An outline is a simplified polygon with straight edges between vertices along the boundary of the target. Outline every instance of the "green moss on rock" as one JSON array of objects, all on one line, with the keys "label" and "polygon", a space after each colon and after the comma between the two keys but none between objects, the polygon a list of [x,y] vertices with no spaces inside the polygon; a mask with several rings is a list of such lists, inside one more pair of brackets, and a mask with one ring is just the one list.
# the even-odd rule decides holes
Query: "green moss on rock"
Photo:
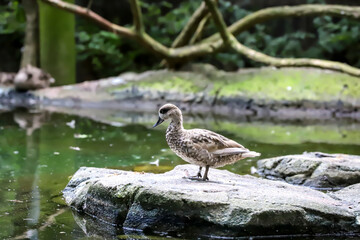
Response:
[{"label": "green moss on rock", "polygon": [[[245,70],[237,72],[226,72],[210,68],[198,68],[194,67],[187,71],[172,71],[166,70],[150,71],[139,74],[126,73],[116,78],[106,79],[98,82],[86,83],[34,92],[36,96],[52,99],[65,99],[77,96],[77,99],[93,102],[125,100],[144,97],[152,100],[162,99],[176,101],[184,101],[184,96],[199,103],[228,103],[226,99],[240,100],[246,102],[250,100],[255,104],[268,106],[272,104],[295,103],[307,108],[324,108],[328,102],[335,109],[337,105],[346,107],[360,107],[360,79],[343,73],[309,68],[265,68]],[[224,99],[226,101],[214,101],[215,97]]]},{"label": "green moss on rock", "polygon": [[129,81],[125,84],[118,86],[113,86],[108,88],[108,92],[112,92],[122,90],[129,88],[136,87],[140,89],[150,89],[163,92],[193,93],[197,92],[202,91],[206,88],[208,79],[204,75],[196,73],[188,72],[174,72],[164,70],[166,71],[153,71],[148,74],[138,75],[134,78]]},{"label": "green moss on rock", "polygon": [[132,76],[132,79],[125,84],[118,86],[113,86],[107,90],[110,92],[133,88],[134,87],[145,90],[153,90],[161,92],[174,92],[184,94],[194,94],[202,92],[207,95],[228,98],[237,98],[258,100],[267,102],[282,101],[307,101],[334,102],[341,101],[346,104],[355,105],[360,105],[360,79],[346,74],[335,72],[309,68],[283,68],[279,69],[269,68],[254,69],[237,72],[225,72],[214,69],[210,69],[205,72],[195,68],[188,72],[180,71],[175,72],[166,70],[149,72],[138,75]]},{"label": "green moss on rock", "polygon": [[140,88],[149,88],[164,92],[169,91],[171,91],[183,93],[195,93],[201,90],[199,86],[198,86],[193,82],[189,79],[185,79],[177,76],[174,76],[168,79],[169,80],[161,81],[162,80],[147,82],[149,81],[140,82],[140,83],[136,85]]},{"label": "green moss on rock", "polygon": [[219,96],[229,97],[233,97],[237,96],[250,98],[270,100],[296,100],[329,101],[335,100],[354,101],[360,102],[360,79],[355,77],[340,73],[314,69],[298,68],[289,68],[279,69],[265,68],[258,71],[249,72],[242,74],[238,74],[238,78],[230,78],[215,82],[212,93],[219,91]]}]

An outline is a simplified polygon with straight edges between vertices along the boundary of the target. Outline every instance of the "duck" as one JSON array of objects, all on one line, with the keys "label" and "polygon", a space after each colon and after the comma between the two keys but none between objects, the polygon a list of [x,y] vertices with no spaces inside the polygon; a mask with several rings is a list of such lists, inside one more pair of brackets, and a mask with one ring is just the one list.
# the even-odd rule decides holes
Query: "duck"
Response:
[{"label": "duck", "polygon": [[[229,164],[233,164],[238,161],[246,158],[259,156],[262,154],[249,150],[242,145],[224,136],[209,130],[203,129],[184,129],[183,124],[183,118],[181,110],[176,105],[168,103],[159,108],[158,115],[159,117],[157,122],[153,125],[153,129],[167,120],[171,120],[166,131],[166,140],[171,150],[178,156],[188,163],[199,166],[199,170],[195,176],[188,177],[189,179],[196,180],[207,181],[209,180],[208,176],[209,168],[218,168]],[[204,174],[202,176],[202,169],[205,168]]]}]

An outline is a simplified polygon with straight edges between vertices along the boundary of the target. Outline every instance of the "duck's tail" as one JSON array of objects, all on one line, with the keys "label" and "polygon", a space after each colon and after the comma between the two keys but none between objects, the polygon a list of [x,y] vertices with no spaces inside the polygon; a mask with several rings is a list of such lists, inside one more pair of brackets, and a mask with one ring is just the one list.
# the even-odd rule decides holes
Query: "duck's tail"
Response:
[{"label": "duck's tail", "polygon": [[260,153],[252,151],[248,151],[250,152],[246,152],[242,154],[242,157],[247,157],[245,158],[250,157],[257,157],[261,155]]}]

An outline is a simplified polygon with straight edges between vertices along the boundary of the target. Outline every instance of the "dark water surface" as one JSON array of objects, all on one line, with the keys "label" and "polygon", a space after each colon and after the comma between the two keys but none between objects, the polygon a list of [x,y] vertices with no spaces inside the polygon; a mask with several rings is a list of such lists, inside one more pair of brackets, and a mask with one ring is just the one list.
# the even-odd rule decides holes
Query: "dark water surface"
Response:
[{"label": "dark water surface", "polygon": [[[173,238],[169,236],[134,236],[133,233],[114,228],[112,233],[91,230],[88,223],[92,220],[74,214],[64,203],[61,193],[73,174],[82,166],[114,168],[118,169],[159,173],[170,170],[179,164],[185,163],[169,150],[164,137],[165,125],[155,129],[150,128],[157,119],[156,114],[147,118],[138,114],[125,113],[106,120],[109,124],[77,116],[45,112],[30,113],[25,111],[5,112],[0,115],[0,239],[99,239],[103,238],[134,239],[158,239]],[[252,150],[262,153],[262,158],[288,154],[297,154],[307,151],[321,151],[331,153],[337,152],[360,155],[360,137],[358,125],[353,123],[340,124],[317,124],[309,126],[301,124],[284,125],[280,124],[241,122],[213,118],[209,120],[201,117],[191,119],[187,127],[207,128],[216,131],[236,140]],[[250,174],[252,166],[256,166],[257,159],[245,160],[224,168],[239,174]],[[352,237],[323,236],[316,239],[348,239]],[[313,239],[312,237],[298,236],[288,237],[283,239]],[[190,238],[200,238],[189,233]]]}]

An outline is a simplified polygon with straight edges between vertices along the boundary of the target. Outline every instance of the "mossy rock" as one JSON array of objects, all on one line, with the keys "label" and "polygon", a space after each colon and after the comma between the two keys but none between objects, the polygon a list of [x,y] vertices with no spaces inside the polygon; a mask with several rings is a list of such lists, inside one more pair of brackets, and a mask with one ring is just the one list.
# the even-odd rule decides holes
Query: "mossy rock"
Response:
[{"label": "mossy rock", "polygon": [[224,72],[211,68],[204,72],[204,69],[192,68],[193,72],[176,71],[176,72],[164,70],[158,71],[153,71],[149,74],[132,75],[132,80],[118,87],[112,87],[107,90],[110,92],[114,92],[128,88],[136,87],[141,90],[150,90],[162,92],[195,94],[201,91],[210,96],[216,96],[219,98],[231,98],[252,99],[266,101],[306,101],[334,102],[341,101],[347,104],[360,106],[360,79],[346,74],[335,72],[309,68],[283,68],[279,69],[269,68],[264,68],[235,72]]},{"label": "mossy rock", "polygon": [[238,96],[242,97],[267,100],[290,101],[308,100],[313,101],[336,101],[341,100],[345,102],[360,104],[360,79],[355,77],[340,73],[309,68],[286,68],[280,69],[264,68],[257,71],[252,71],[238,74],[237,78],[224,79],[224,81],[217,81],[214,85],[213,91],[219,91],[219,96],[232,97]]},{"label": "mossy rock", "polygon": [[243,116],[255,116],[265,119],[331,119],[335,117],[344,118],[360,119],[360,79],[352,76],[337,72],[308,68],[264,68],[244,70],[237,72],[225,72],[208,66],[194,65],[193,67],[179,71],[161,70],[144,72],[140,74],[134,73],[125,73],[117,77],[38,91],[32,92],[38,97],[39,104],[46,108],[47,106],[84,107],[135,109],[139,111],[154,110],[161,104],[168,102],[174,103],[185,109],[196,109],[196,113],[206,113],[210,111],[220,115]]}]

